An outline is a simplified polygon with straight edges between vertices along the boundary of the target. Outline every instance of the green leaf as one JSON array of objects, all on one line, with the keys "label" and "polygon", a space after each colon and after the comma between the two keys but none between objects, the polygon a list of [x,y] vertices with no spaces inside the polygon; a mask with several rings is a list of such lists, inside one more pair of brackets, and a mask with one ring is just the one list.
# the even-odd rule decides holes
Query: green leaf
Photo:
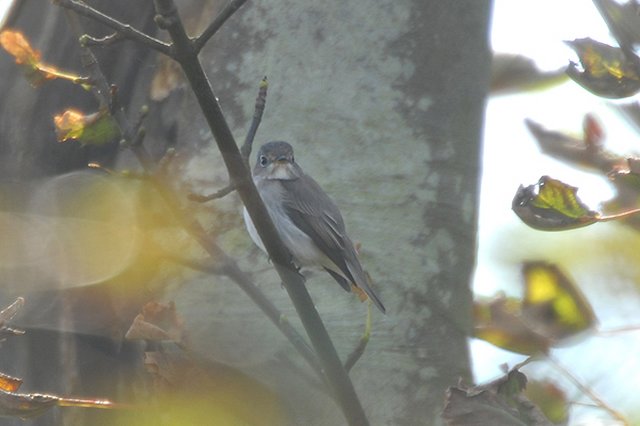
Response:
[{"label": "green leaf", "polygon": [[535,229],[547,231],[555,231],[573,229],[589,225],[599,221],[600,214],[589,209],[576,195],[577,188],[543,175],[537,184],[525,187],[521,185],[517,191],[512,203],[512,209],[524,223]]},{"label": "green leaf", "polygon": [[[640,92],[640,76],[638,72],[639,58],[631,53],[625,54],[622,49],[604,44],[588,38],[565,42],[578,54],[580,62],[580,68],[577,63],[571,62],[566,71],[570,78],[595,95],[607,98],[618,99],[632,96]],[[633,55],[630,59],[628,55]]]},{"label": "green leaf", "polygon": [[63,142],[70,140],[77,140],[84,145],[102,145],[112,141],[121,135],[118,125],[108,111],[103,110],[90,114],[86,115],[80,111],[69,109],[58,115],[53,118],[58,141]]}]

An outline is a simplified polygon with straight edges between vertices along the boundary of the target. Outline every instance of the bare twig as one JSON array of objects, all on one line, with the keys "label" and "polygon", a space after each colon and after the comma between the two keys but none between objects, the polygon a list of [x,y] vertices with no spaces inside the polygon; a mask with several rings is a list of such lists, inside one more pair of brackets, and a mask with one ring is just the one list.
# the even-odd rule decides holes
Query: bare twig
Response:
[{"label": "bare twig", "polygon": [[54,3],[60,6],[73,11],[79,14],[95,20],[114,30],[123,37],[139,42],[150,48],[166,55],[171,56],[171,46],[142,32],[131,26],[123,23],[89,6],[82,1],[74,0],[54,0]]},{"label": "bare twig", "polygon": [[83,35],[80,39],[80,43],[87,46],[107,46],[112,45],[125,40],[126,39],[122,33],[116,32],[109,35],[99,38],[93,37],[87,34]]},{"label": "bare twig", "polygon": [[224,9],[220,12],[207,28],[204,30],[200,36],[193,40],[193,44],[196,54],[200,52],[200,51],[208,41],[222,26],[247,0],[233,0],[226,5]]},{"label": "bare twig", "polygon": [[310,296],[305,286],[303,277],[297,272],[290,253],[282,241],[253,182],[249,169],[240,152],[208,79],[199,61],[196,53],[179,17],[173,0],[153,0],[160,18],[155,20],[168,31],[173,41],[175,56],[189,82],[212,132],[233,183],[245,206],[285,287],[320,360],[334,396],[341,408],[349,425],[365,426],[369,423],[355,390]]}]

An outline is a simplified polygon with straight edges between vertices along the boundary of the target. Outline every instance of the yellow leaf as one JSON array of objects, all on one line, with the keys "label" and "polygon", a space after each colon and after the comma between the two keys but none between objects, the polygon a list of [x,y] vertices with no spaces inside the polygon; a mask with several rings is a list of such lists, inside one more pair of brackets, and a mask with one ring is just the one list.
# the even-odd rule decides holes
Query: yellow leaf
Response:
[{"label": "yellow leaf", "polygon": [[558,340],[573,336],[591,328],[596,324],[596,318],[591,306],[575,284],[555,265],[544,262],[526,262],[522,269],[525,282],[525,294],[523,302],[523,314],[529,321],[532,328],[553,340]]}]

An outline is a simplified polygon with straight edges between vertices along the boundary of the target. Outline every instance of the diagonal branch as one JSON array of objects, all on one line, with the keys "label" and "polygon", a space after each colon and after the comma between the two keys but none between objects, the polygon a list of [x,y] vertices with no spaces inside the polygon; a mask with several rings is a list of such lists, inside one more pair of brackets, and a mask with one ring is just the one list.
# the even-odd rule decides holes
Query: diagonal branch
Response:
[{"label": "diagonal branch", "polygon": [[[266,104],[266,100],[268,84],[266,76],[260,82],[258,95],[256,99],[252,122],[240,151],[245,162],[248,168],[248,166],[253,143],[256,133],[261,121]],[[190,194],[188,195],[188,199],[196,202],[203,203],[224,197],[235,190],[234,184],[230,184],[210,195]]]},{"label": "diagonal branch", "polygon": [[281,279],[290,297],[324,369],[332,391],[350,425],[364,426],[369,424],[359,399],[324,325],[304,284],[304,279],[297,271],[291,260],[291,255],[282,241],[257,191],[246,163],[240,152],[207,77],[199,61],[191,41],[187,35],[179,17],[173,0],[153,0],[160,19],[156,19],[169,33],[174,45],[175,58],[179,63],[192,88],[215,139],[229,173],[231,182],[236,188]]},{"label": "diagonal branch", "polygon": [[127,24],[125,24],[89,6],[82,1],[76,0],[55,0],[53,3],[99,22],[116,31],[116,34],[122,34],[118,37],[124,37],[141,43],[150,48],[166,55],[171,56],[171,46],[146,34]]},{"label": "diagonal branch", "polygon": [[200,36],[193,40],[194,49],[197,55],[208,41],[222,26],[247,0],[233,0],[226,5],[224,9],[220,12],[207,28],[204,30]]}]

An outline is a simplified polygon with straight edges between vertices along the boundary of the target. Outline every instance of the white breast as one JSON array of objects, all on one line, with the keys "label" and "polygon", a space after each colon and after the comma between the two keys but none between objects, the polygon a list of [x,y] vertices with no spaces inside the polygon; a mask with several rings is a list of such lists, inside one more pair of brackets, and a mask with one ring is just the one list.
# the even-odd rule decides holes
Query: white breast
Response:
[{"label": "white breast", "polygon": [[[294,261],[298,266],[325,265],[329,259],[317,248],[309,236],[296,227],[286,214],[282,205],[282,194],[283,188],[277,180],[259,180],[255,182],[271,218],[275,226],[285,245],[293,255]],[[266,252],[265,248],[245,207],[243,212],[246,228],[255,244],[262,250]]]}]

